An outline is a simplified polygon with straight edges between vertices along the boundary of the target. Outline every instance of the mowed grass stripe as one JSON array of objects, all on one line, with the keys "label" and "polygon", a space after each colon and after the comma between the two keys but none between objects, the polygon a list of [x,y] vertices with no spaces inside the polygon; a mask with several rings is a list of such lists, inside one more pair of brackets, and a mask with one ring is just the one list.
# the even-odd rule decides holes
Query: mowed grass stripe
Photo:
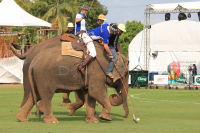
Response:
[{"label": "mowed grass stripe", "polygon": [[[129,89],[129,95],[136,117],[140,119],[139,123],[135,124],[132,119],[132,115],[131,110],[128,118],[123,118],[124,113],[123,106],[111,107],[111,116],[113,121],[109,122],[99,119],[100,123],[85,123],[85,108],[81,108],[75,112],[74,116],[70,116],[68,112],[66,107],[61,106],[62,102],[62,94],[55,94],[52,101],[53,111],[55,116],[59,122],[58,124],[47,124],[43,123],[43,116],[39,119],[34,115],[35,107],[31,110],[33,115],[29,116],[28,115],[29,123],[18,122],[15,117],[19,110],[20,106],[23,96],[23,88],[19,86],[15,87],[10,87],[6,86],[5,88],[1,86],[0,89],[0,133],[9,133],[13,132],[18,133],[49,133],[47,132],[54,133],[88,133],[93,132],[98,133],[102,132],[107,133],[151,133],[186,133],[190,132],[195,133],[199,133],[200,129],[200,90],[185,90],[181,89],[177,90],[164,90],[163,88],[155,89],[143,89],[145,88],[137,89]],[[72,102],[76,102],[75,101],[74,93],[70,93],[70,98]],[[100,114],[103,108],[97,106],[96,109],[97,113]],[[109,95],[115,92],[109,87],[108,92]]]}]

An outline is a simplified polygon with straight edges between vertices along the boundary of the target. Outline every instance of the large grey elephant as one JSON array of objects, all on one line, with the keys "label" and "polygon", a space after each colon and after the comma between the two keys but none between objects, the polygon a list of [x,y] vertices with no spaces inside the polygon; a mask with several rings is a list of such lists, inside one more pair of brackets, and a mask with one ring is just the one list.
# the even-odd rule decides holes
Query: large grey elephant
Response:
[{"label": "large grey elephant", "polygon": [[[27,106],[33,106],[30,103],[31,99],[30,90],[30,84],[29,79],[27,73],[28,69],[30,65],[30,63],[34,57],[35,56],[41,51],[48,48],[58,45],[60,45],[60,38],[62,37],[55,37],[55,38],[48,40],[45,42],[43,42],[34,46],[31,50],[26,53],[26,55],[20,55],[15,52],[13,48],[12,49],[16,56],[17,56],[21,59],[25,59],[24,68],[23,66],[24,78],[24,97],[21,106],[21,108],[17,116],[17,120],[18,119],[21,121],[28,121],[26,117],[28,112],[25,111]],[[76,98],[78,98],[79,104],[79,105],[83,104],[83,97],[80,95],[83,93],[80,89],[77,94]],[[77,104],[72,104],[71,108],[70,109],[74,111],[81,106],[77,106]],[[123,102],[125,103],[123,104],[126,109],[126,116],[128,113],[128,109],[127,102]],[[24,113],[25,112],[27,113]]]},{"label": "large grey elephant", "polygon": [[[44,122],[49,123],[54,123],[58,122],[53,115],[51,107],[51,101],[54,93],[60,92],[81,91],[85,86],[85,82],[86,78],[76,69],[80,63],[80,59],[74,57],[66,56],[62,56],[60,51],[62,46],[55,46],[55,47],[47,49],[41,52],[33,59],[29,68],[29,78],[32,88],[33,92],[36,92],[36,96],[35,99],[38,100],[42,99],[44,107]],[[118,78],[114,83],[112,79],[108,78],[102,69],[107,67],[108,63],[107,53],[105,51],[103,46],[96,43],[95,44],[97,52],[97,57],[101,65],[95,59],[89,64],[87,69],[88,71],[87,75],[88,93],[88,99],[86,103],[86,122],[99,122],[94,116],[95,107],[96,99],[101,105],[102,103],[103,108],[102,112],[99,117],[106,120],[112,120],[110,116],[110,103],[113,105],[119,105],[126,101],[127,91],[123,87],[121,80]],[[118,69],[123,77],[123,82],[126,88],[128,88],[128,69],[126,69],[128,64],[124,62],[122,58],[119,58],[118,64]],[[109,84],[109,85],[114,87],[119,94],[119,96],[114,98],[110,97],[110,102],[109,100],[105,86],[105,84]],[[33,104],[27,109],[27,113],[32,109]],[[116,78],[118,75],[116,72]]]}]

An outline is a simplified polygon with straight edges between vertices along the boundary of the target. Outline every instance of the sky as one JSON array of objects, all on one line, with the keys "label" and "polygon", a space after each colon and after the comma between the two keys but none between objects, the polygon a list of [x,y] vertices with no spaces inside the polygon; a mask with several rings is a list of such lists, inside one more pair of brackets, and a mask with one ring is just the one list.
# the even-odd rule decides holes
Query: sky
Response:
[{"label": "sky", "polygon": [[[106,6],[108,10],[108,13],[106,17],[107,18],[106,22],[109,23],[117,22],[118,24],[121,23],[125,24],[127,21],[131,21],[136,20],[134,21],[139,21],[142,23],[144,23],[144,10],[146,9],[146,5],[151,4],[157,4],[174,3],[189,2],[193,2],[196,0],[98,0],[101,4]],[[165,15],[163,14],[151,14],[150,17],[150,24],[154,24],[165,21]],[[186,19],[188,20],[195,21],[199,21],[197,13],[194,13],[190,15],[193,17]],[[171,20],[176,20],[178,16],[178,14],[171,14]]]}]

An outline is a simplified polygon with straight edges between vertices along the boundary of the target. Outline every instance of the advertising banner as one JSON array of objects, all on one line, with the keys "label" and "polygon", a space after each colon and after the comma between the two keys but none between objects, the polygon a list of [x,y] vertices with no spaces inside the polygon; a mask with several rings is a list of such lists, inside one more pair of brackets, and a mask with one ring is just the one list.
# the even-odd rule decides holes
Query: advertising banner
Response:
[{"label": "advertising banner", "polygon": [[200,75],[196,75],[194,78],[195,78],[195,85],[200,85]]},{"label": "advertising banner", "polygon": [[154,75],[154,84],[159,85],[167,85],[168,83],[168,75]]}]

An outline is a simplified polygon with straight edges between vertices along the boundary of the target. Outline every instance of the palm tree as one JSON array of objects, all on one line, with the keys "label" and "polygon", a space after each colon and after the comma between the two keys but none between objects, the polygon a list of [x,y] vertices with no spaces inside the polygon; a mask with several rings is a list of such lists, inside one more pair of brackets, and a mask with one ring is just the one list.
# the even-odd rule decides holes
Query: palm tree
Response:
[{"label": "palm tree", "polygon": [[62,33],[63,32],[66,31],[66,25],[68,21],[68,18],[71,18],[71,22],[73,17],[74,19],[74,12],[72,7],[65,2],[65,0],[56,0],[51,3],[48,3],[44,1],[36,1],[36,3],[32,5],[36,6],[35,7],[31,9],[33,10],[31,11],[35,13],[31,13],[47,21],[52,23],[52,28],[55,29],[60,29]]}]

